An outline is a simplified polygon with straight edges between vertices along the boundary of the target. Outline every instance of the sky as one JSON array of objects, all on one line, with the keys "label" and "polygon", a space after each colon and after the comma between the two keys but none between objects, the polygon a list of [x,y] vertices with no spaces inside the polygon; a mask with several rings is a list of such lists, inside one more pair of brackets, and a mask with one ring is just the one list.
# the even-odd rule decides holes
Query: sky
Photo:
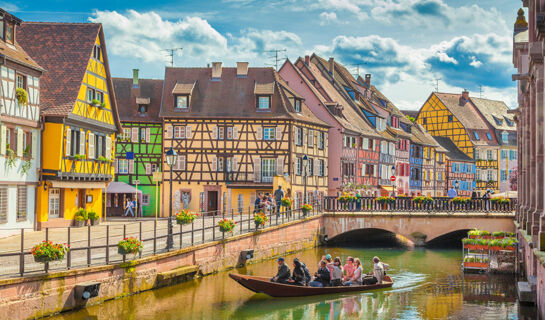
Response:
[{"label": "sky", "polygon": [[133,68],[139,69],[141,78],[163,78],[165,65],[171,65],[167,49],[174,49],[174,67],[203,67],[214,61],[222,61],[224,66],[235,66],[237,61],[248,61],[251,66],[275,66],[274,50],[278,50],[279,67],[287,57],[292,61],[314,52],[326,58],[332,57],[344,64],[354,75],[371,73],[373,83],[398,107],[404,109],[419,109],[432,91],[438,86],[439,91],[457,93],[467,88],[473,96],[505,101],[509,107],[516,107],[516,86],[510,77],[515,71],[512,65],[512,40],[513,26],[521,1],[508,0],[292,0],[144,1],[140,0],[126,1],[58,1],[13,0],[0,3],[1,7],[25,21],[98,22],[103,24],[112,75],[116,77],[131,77]]}]

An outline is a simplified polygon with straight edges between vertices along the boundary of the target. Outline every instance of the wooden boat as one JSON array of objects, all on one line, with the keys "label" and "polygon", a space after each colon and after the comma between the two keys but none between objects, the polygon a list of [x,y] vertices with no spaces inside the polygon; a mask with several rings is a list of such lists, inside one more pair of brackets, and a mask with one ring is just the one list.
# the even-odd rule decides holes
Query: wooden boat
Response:
[{"label": "wooden boat", "polygon": [[325,287],[321,287],[298,286],[271,282],[270,278],[254,276],[234,274],[229,273],[229,276],[243,286],[248,289],[257,293],[263,293],[273,297],[296,297],[317,295],[330,294],[344,293],[360,291],[365,291],[392,287],[393,283],[392,279],[388,276],[385,276],[382,284],[354,286]]}]

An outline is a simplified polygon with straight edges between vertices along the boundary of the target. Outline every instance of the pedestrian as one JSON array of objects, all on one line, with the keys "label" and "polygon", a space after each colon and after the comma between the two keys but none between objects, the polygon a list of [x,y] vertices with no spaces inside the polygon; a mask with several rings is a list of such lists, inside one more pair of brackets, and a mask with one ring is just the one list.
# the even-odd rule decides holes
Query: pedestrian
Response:
[{"label": "pedestrian", "polygon": [[256,213],[260,211],[260,210],[262,199],[262,194],[260,193],[258,193],[254,203],[254,208],[255,206],[254,213]]},{"label": "pedestrian", "polygon": [[451,187],[448,191],[447,196],[451,199],[457,196],[457,192],[454,187]]},{"label": "pedestrian", "polygon": [[125,211],[126,209],[124,216],[128,216],[129,212],[133,218],[134,217],[135,217],[133,209],[133,202],[130,197],[126,199],[128,200],[127,201],[125,205]]},{"label": "pedestrian", "polygon": [[476,188],[473,188],[473,190],[471,196],[472,209],[475,209],[477,200],[479,198],[479,194],[476,190]]},{"label": "pedestrian", "polygon": [[282,188],[279,184],[277,191],[276,189],[273,195],[275,199],[276,209],[276,215],[278,218],[280,211],[282,198],[284,197],[284,191],[283,193]]},{"label": "pedestrian", "polygon": [[488,189],[484,195],[483,194],[483,199],[485,203],[485,211],[488,213],[490,211],[490,207],[491,191],[489,190]]}]

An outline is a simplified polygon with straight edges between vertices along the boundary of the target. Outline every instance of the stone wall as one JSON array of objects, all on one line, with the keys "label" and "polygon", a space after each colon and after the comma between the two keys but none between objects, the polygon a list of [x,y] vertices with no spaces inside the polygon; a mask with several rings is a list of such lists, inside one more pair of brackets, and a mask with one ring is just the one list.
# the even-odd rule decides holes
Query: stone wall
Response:
[{"label": "stone wall", "polygon": [[[41,317],[87,305],[97,304],[107,300],[132,294],[169,284],[175,283],[198,267],[200,276],[233,268],[239,261],[240,251],[248,249],[255,249],[254,258],[247,263],[256,262],[289,253],[313,247],[318,244],[318,231],[322,230],[323,220],[322,216],[317,216],[279,226],[272,227],[249,234],[236,236],[222,241],[217,241],[140,259],[123,264],[93,267],[26,277],[0,280],[0,315],[10,315],[10,319],[23,319]],[[98,297],[83,301],[74,297],[74,289],[75,285],[90,281],[96,281],[101,283]],[[178,276],[171,277],[177,270],[181,270]],[[193,268],[181,268],[185,266],[197,266]]]}]

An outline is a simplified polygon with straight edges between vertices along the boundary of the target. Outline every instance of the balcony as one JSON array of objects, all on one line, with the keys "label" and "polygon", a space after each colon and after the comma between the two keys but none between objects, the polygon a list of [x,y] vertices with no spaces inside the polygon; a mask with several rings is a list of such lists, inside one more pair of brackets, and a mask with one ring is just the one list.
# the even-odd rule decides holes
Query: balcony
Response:
[{"label": "balcony", "polygon": [[494,168],[494,169],[498,168],[498,161],[496,160],[490,160],[478,159],[477,158],[476,163],[477,168],[481,169],[485,169]]},{"label": "balcony", "polygon": [[112,170],[112,161],[107,160],[103,161],[95,159],[78,159],[74,157],[63,157],[61,164],[61,169],[57,173],[57,178],[64,180],[98,181],[107,181],[113,179]]}]

